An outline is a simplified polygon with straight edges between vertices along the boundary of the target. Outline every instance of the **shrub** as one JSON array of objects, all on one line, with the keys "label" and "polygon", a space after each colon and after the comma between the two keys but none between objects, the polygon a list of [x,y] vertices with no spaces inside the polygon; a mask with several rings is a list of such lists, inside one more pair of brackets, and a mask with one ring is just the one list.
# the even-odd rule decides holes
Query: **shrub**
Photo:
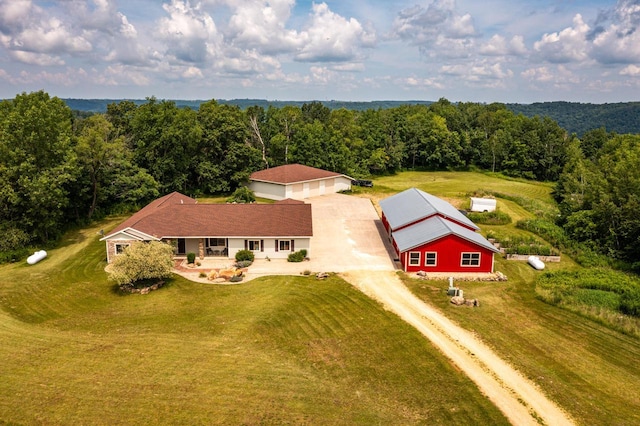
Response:
[{"label": "shrub", "polygon": [[232,203],[250,203],[255,202],[255,195],[248,187],[242,186],[235,190],[232,196],[227,199],[227,202]]},{"label": "shrub", "polygon": [[173,259],[173,250],[171,246],[161,242],[154,241],[146,243],[137,242],[125,249],[123,253],[117,256],[111,264],[111,273],[109,278],[121,286],[130,284],[134,284],[139,281],[167,278],[172,275]]},{"label": "shrub", "polygon": [[304,253],[301,249],[301,251],[294,252],[289,254],[287,258],[288,262],[302,262],[305,258],[305,250]]},{"label": "shrub", "polygon": [[237,261],[234,266],[238,268],[244,268],[249,267],[252,263],[252,261],[248,260],[243,260],[241,261]]},{"label": "shrub", "polygon": [[245,250],[240,250],[236,252],[235,257],[236,261],[240,262],[241,261],[248,261],[253,262],[255,258],[255,256],[253,252],[249,250],[243,249]]},{"label": "shrub", "polygon": [[193,264],[195,261],[196,254],[192,252],[188,252],[190,253],[187,253],[187,260],[189,264]]},{"label": "shrub", "polygon": [[229,282],[236,283],[236,282],[240,282],[244,279],[243,278],[242,276],[234,275],[236,276],[232,276],[229,280]]},{"label": "shrub", "polygon": [[206,278],[207,276],[208,275],[204,272],[200,272],[199,275],[200,278]]}]

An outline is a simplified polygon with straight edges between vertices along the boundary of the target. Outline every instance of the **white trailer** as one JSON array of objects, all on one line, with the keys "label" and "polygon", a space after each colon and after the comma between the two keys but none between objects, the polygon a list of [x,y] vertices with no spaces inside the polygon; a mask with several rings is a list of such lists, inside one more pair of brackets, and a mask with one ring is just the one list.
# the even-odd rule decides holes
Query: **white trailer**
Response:
[{"label": "white trailer", "polygon": [[470,210],[473,212],[492,212],[496,210],[496,199],[486,198],[481,198],[471,197],[471,203]]}]

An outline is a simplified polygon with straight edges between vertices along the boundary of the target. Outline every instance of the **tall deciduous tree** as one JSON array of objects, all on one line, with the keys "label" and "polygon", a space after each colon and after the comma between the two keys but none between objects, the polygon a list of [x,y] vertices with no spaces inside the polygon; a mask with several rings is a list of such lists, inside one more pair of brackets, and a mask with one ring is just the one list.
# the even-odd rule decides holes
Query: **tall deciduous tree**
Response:
[{"label": "tall deciduous tree", "polygon": [[3,216],[0,220],[25,231],[36,241],[46,241],[59,235],[67,222],[66,214],[70,199],[69,186],[76,178],[76,156],[72,146],[72,114],[70,109],[59,99],[40,91],[28,94],[24,93],[14,99],[0,102],[0,203],[3,207],[0,212]]}]

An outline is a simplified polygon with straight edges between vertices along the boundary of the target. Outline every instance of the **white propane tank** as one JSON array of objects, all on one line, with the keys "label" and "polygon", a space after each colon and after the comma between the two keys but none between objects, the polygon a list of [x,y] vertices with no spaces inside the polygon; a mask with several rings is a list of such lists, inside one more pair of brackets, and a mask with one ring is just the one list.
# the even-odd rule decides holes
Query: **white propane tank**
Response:
[{"label": "white propane tank", "polygon": [[529,255],[528,262],[534,269],[538,270],[542,270],[546,267],[545,266],[544,262],[539,259],[539,257],[535,256],[530,256]]},{"label": "white propane tank", "polygon": [[39,250],[41,251],[37,251],[33,254],[27,258],[27,262],[30,266],[40,261],[46,257],[48,253],[44,250]]}]

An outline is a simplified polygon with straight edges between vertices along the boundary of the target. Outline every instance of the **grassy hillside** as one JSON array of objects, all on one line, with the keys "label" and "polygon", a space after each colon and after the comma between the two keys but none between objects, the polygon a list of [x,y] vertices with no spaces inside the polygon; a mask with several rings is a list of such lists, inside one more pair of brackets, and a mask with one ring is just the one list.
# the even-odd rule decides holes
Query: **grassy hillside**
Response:
[{"label": "grassy hillside", "polygon": [[337,277],[322,282],[310,277],[280,277],[256,280],[236,286],[202,285],[175,278],[165,288],[147,295],[118,296],[104,274],[104,244],[98,241],[98,230],[114,225],[106,222],[70,235],[60,249],[51,251],[49,257],[36,265],[17,264],[0,266],[0,423],[35,424],[427,424],[507,424],[503,416],[486,398],[417,332]]},{"label": "grassy hillside", "polygon": [[[272,277],[233,286],[202,285],[175,278],[161,290],[148,295],[119,296],[104,274],[104,245],[98,241],[98,230],[112,228],[118,219],[73,233],[41,263],[30,267],[23,263],[0,267],[0,423],[43,424],[404,424],[506,424],[506,420],[466,378],[415,331],[337,277],[321,282],[309,277]],[[579,315],[541,302],[536,296],[534,282],[539,273],[523,263],[497,260],[496,267],[510,278],[503,283],[459,283],[468,297],[478,297],[480,309],[453,307],[445,293],[447,282],[406,279],[410,289],[460,324],[475,333],[584,424],[640,424],[640,403],[636,395],[640,385],[640,340],[612,330]],[[484,190],[530,198],[551,208],[550,185],[467,172],[443,173],[408,172],[375,180],[375,188],[357,188],[358,195],[379,199],[413,185],[464,207],[469,192]],[[515,201],[499,198],[499,207],[517,220],[534,216]],[[548,264],[548,269],[580,269],[566,255],[561,264]],[[511,224],[491,229],[509,234],[527,233]]]}]

